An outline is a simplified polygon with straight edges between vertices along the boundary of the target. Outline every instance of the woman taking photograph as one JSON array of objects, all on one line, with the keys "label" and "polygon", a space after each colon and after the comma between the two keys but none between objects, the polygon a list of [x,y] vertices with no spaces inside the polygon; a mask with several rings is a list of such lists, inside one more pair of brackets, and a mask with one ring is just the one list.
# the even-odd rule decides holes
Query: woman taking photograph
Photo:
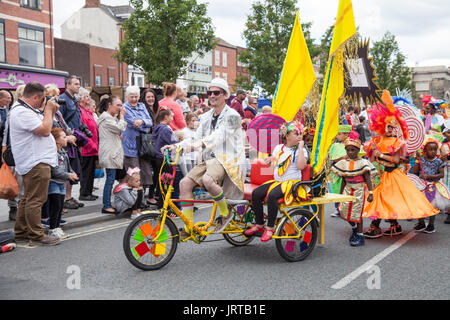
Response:
[{"label": "woman taking photograph", "polygon": [[127,126],[127,124],[124,119],[126,111],[122,106],[122,102],[117,96],[111,96],[101,101],[99,109],[101,113],[98,123],[100,143],[99,146],[99,166],[106,169],[106,180],[103,192],[103,206],[102,213],[113,214],[117,211],[111,206],[111,194],[116,175],[116,170],[123,168],[124,151],[122,146],[121,135],[125,130]]}]

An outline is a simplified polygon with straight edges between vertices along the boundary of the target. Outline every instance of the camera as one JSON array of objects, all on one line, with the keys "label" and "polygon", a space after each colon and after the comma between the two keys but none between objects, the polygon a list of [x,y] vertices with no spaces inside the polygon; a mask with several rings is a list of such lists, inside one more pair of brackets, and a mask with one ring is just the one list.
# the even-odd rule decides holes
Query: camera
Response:
[{"label": "camera", "polygon": [[92,132],[88,129],[87,125],[83,124],[79,127],[79,129],[80,131],[85,134],[88,138],[92,138],[93,136]]},{"label": "camera", "polygon": [[[64,105],[66,104],[66,100],[64,99],[59,98],[55,99],[55,102],[60,105]],[[45,103],[47,103],[50,99],[54,98],[51,96],[46,96],[45,99]]]}]

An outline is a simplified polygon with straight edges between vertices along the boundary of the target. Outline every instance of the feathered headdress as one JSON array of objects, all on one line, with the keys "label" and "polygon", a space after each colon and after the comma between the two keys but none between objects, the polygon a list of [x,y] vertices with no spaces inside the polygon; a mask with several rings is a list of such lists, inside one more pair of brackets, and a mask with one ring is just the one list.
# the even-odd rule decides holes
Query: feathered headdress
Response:
[{"label": "feathered headdress", "polygon": [[302,134],[303,129],[303,125],[300,122],[296,121],[291,121],[283,124],[280,129],[280,134],[282,139],[284,139],[288,134],[289,133],[296,130],[300,134]]},{"label": "feathered headdress", "polygon": [[401,113],[394,105],[392,97],[390,95],[389,91],[383,90],[382,98],[381,99],[384,105],[378,102],[377,105],[374,105],[369,112],[370,114],[370,130],[374,131],[379,135],[383,135],[386,133],[386,129],[387,125],[392,125],[390,126],[396,127],[402,130],[403,135],[403,139],[408,140],[408,126]]},{"label": "feathered headdress", "polygon": [[362,143],[360,139],[359,140],[359,135],[357,132],[353,131],[351,131],[348,138],[345,141],[345,146],[346,148],[349,144],[350,145],[357,147],[358,149],[360,148]]}]

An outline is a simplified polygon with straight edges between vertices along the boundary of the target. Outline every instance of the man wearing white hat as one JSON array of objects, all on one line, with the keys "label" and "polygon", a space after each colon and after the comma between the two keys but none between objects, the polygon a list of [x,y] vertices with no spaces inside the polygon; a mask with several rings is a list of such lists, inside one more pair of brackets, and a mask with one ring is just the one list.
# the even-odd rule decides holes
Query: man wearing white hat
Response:
[{"label": "man wearing white hat", "polygon": [[[188,152],[194,149],[200,149],[202,156],[201,163],[192,169],[180,182],[180,199],[194,200],[192,191],[195,186],[205,187],[217,204],[220,210],[220,216],[217,218],[215,232],[221,232],[232,219],[233,215],[227,208],[225,198],[238,200],[243,198],[245,173],[246,175],[244,141],[241,116],[225,103],[230,94],[227,82],[220,78],[215,78],[208,86],[207,94],[212,109],[202,115],[199,126],[196,132],[195,141],[199,141],[191,146],[188,139],[176,145],[165,146],[161,149],[173,150],[179,146]],[[193,214],[194,204],[190,202],[181,202],[182,210],[184,215],[193,221]],[[184,230],[180,231],[180,238],[188,237],[190,230]],[[223,187],[220,186],[223,181]]]}]

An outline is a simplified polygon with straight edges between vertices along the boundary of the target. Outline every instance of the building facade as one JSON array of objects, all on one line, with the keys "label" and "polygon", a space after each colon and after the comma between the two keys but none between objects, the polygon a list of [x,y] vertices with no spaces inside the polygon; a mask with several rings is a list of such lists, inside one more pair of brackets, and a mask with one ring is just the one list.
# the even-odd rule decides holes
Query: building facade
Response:
[{"label": "building facade", "polygon": [[178,86],[187,92],[191,94],[206,94],[208,84],[210,83],[213,78],[212,56],[212,52],[209,52],[201,56],[199,54],[195,54],[190,58],[188,60],[188,65],[185,74],[177,80],[177,86]]},{"label": "building facade", "polygon": [[413,70],[413,79],[412,79],[414,86],[413,96],[415,96],[415,100],[414,102],[417,106],[421,106],[422,104],[420,97],[422,95],[431,95],[439,99],[443,99],[450,103],[450,68],[443,66],[433,66],[431,67],[414,67]]},{"label": "building facade", "polygon": [[55,70],[55,59],[53,29],[53,17],[52,0],[2,0],[0,3],[0,89],[16,89],[20,84],[25,84],[31,81],[38,81],[44,84],[53,83],[62,88],[64,87],[64,81],[68,74],[66,72]]},{"label": "building facade", "polygon": [[212,55],[213,63],[213,78],[219,77],[225,79],[228,83],[231,90],[233,92],[237,89],[235,83],[237,75],[237,47],[230,44],[222,39],[218,38],[218,43],[214,50]]},{"label": "building facade", "polygon": [[[58,49],[57,47],[59,67],[65,70],[74,70],[75,75],[77,72],[73,68],[74,63],[73,58],[83,64],[89,63],[89,75],[85,74],[83,83],[89,87],[124,86],[128,86],[130,82],[127,64],[119,62],[113,56],[118,52],[119,44],[123,37],[123,32],[120,23],[128,18],[134,10],[129,5],[121,6],[109,6],[101,4],[101,0],[86,0],[85,6],[76,12],[63,23],[61,27],[61,33],[62,39],[57,40]],[[79,43],[78,47],[83,47],[82,44],[89,45],[89,54],[87,60],[81,61],[81,59],[70,54],[66,57],[62,57],[58,54],[68,51],[68,47],[73,46],[78,46],[73,43]],[[83,56],[86,56],[84,49]]]}]

